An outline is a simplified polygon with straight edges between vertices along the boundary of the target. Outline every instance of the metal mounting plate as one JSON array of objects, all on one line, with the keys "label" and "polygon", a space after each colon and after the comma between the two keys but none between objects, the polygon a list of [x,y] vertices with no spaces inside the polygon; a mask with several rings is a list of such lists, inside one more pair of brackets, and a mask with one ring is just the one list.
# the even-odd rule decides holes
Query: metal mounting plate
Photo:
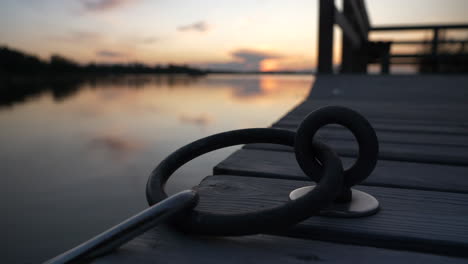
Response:
[{"label": "metal mounting plate", "polygon": [[[351,202],[347,203],[338,203],[336,202],[325,208],[321,210],[319,214],[323,216],[337,217],[346,218],[351,218],[369,216],[375,214],[379,209],[379,203],[376,198],[369,194],[355,189],[351,189],[352,193],[352,198]],[[305,186],[292,191],[289,196],[290,200],[295,200],[304,195],[315,188],[315,186]]]}]

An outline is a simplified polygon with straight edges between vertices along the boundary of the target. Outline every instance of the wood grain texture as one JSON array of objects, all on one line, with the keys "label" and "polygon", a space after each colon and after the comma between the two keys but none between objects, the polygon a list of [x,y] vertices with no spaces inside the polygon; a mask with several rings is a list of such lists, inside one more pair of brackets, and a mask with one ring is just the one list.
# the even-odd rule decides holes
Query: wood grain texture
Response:
[{"label": "wood grain texture", "polygon": [[97,264],[116,263],[171,263],[215,264],[224,263],[228,264],[247,263],[285,263],[292,264],[315,263],[403,263],[465,263],[466,259],[413,252],[399,251],[380,248],[357,246],[326,242],[268,235],[260,235],[240,237],[200,237],[184,234],[164,228],[158,228],[149,231],[111,254],[97,259],[92,262]]},{"label": "wood grain texture", "polygon": [[[451,192],[468,193],[468,167],[418,163],[379,160],[375,169],[371,175],[361,184],[363,185],[413,189],[442,191]],[[227,174],[295,180],[309,180],[297,164],[294,153],[286,152],[269,151],[250,149],[242,149],[237,151],[220,163],[214,169],[214,174]],[[354,162],[355,158],[342,158],[344,166],[348,167]]]},{"label": "wood grain texture", "polygon": [[[407,131],[399,131],[395,130],[391,131],[381,130],[375,130],[380,143],[401,144],[412,145],[416,146],[421,145],[430,145],[442,147],[451,147],[468,148],[468,134],[427,133],[419,132],[411,133]],[[338,140],[345,141],[354,141],[355,139],[351,132],[346,128],[338,126],[324,126],[326,127],[319,129],[316,135],[318,139]],[[296,131],[299,124],[293,126],[273,125],[273,127],[287,130]]]},{"label": "wood grain texture", "polygon": [[[348,219],[324,217],[312,217],[288,230],[279,230],[278,233],[326,241],[348,243],[356,245],[374,246],[404,250],[410,250],[468,257],[468,195],[464,194],[365,186],[359,186],[357,189],[370,193],[378,199],[381,205],[381,211],[371,217]],[[198,210],[228,214],[251,211],[255,211],[276,206],[287,201],[289,192],[296,188],[308,185],[311,182],[226,175],[219,175],[206,178],[199,187],[200,195],[200,202],[197,207]]]},{"label": "wood grain texture", "polygon": [[[457,144],[466,146],[466,142],[468,137],[468,118],[464,113],[468,112],[468,108],[462,109],[455,109],[453,113],[449,113],[438,111],[436,112],[443,117],[437,120],[434,114],[429,114],[428,110],[422,109],[421,111],[422,115],[415,118],[411,119],[411,113],[394,104],[389,111],[380,105],[375,105],[363,112],[361,103],[356,107],[342,102],[336,105],[347,106],[363,114],[371,123],[382,141],[394,141],[399,139],[409,143],[446,144],[450,145]],[[312,101],[306,101],[274,124],[273,127],[295,130],[305,117],[309,113],[325,105],[330,105],[330,103],[317,105]],[[345,128],[338,126],[328,126],[320,130],[331,136],[339,136]],[[460,116],[455,120],[448,120],[455,116]],[[388,113],[383,113],[379,108],[383,108]],[[406,140],[403,136],[409,137]],[[372,117],[375,115],[379,117]],[[397,111],[392,109],[398,109]]]},{"label": "wood grain texture", "polygon": [[[380,150],[379,157],[383,159],[408,161],[419,162],[428,162],[457,165],[468,165],[468,134],[426,133],[410,133],[406,131],[389,131],[375,130],[379,141]],[[338,126],[334,127],[328,126],[319,130],[316,136],[317,139],[333,146],[336,151],[342,155],[357,156],[357,144],[354,137],[349,130]],[[291,151],[292,149],[288,147],[273,145],[260,144],[256,145],[248,146],[253,148],[268,149],[284,151]],[[295,127],[274,126],[273,127],[295,131]]]},{"label": "wood grain texture", "polygon": [[[408,120],[422,118],[421,122],[432,119],[438,120],[440,116],[440,121],[444,123],[449,123],[455,120],[466,120],[462,111],[467,109],[468,107],[465,103],[457,103],[435,102],[431,103],[425,102],[420,103],[404,102],[385,102],[358,100],[350,100],[338,97],[330,99],[311,98],[301,103],[290,112],[294,116],[300,117],[300,115],[328,105],[344,105],[364,114],[371,118],[402,120]],[[314,85],[313,91],[320,88],[315,86]],[[445,116],[448,114],[452,114],[449,116]]]},{"label": "wood grain texture", "polygon": [[[450,78],[439,76],[367,76],[341,75],[339,76],[319,76],[316,81],[309,97],[273,125],[275,127],[294,131],[306,115],[312,111],[324,106],[331,105],[347,106],[363,114],[375,128],[380,144],[379,159],[466,166],[468,165],[468,100],[468,77],[455,75]],[[354,137],[345,128],[338,126],[328,126],[318,131],[317,138],[333,146],[338,153],[343,156],[357,156],[357,149]],[[245,148],[281,151],[292,151],[289,147],[266,144],[250,144]]]},{"label": "wood grain texture", "polygon": [[[468,127],[458,123],[454,124],[446,123],[438,124],[434,124],[434,122],[405,122],[400,120],[382,119],[373,118],[369,120],[374,128],[377,132],[397,132],[399,133],[404,132],[410,134],[437,134],[467,136],[468,134]],[[288,116],[277,122],[271,126],[281,128],[281,127],[293,129],[297,128],[301,121],[305,118],[305,115],[297,118]],[[323,128],[323,129],[338,130],[342,130],[343,128],[337,125],[331,125]]]},{"label": "wood grain texture", "polygon": [[298,123],[309,113],[317,109],[325,106],[334,105],[344,106],[352,109],[362,114],[373,123],[385,123],[391,125],[428,125],[436,127],[442,127],[446,126],[458,128],[467,128],[468,124],[468,120],[465,114],[468,110],[468,105],[464,104],[454,105],[431,105],[417,104],[399,103],[395,102],[391,103],[351,101],[338,99],[334,100],[309,99],[300,104],[280,119],[277,124],[284,122],[294,123]]},{"label": "wood grain texture", "polygon": [[[386,160],[416,162],[427,163],[466,166],[468,165],[468,148],[462,148],[450,146],[443,147],[430,145],[419,145],[416,147],[413,145],[389,143],[379,143],[379,159]],[[343,140],[330,140],[321,138],[320,140],[332,146],[332,147],[340,156],[351,157],[356,157],[358,154],[358,150],[356,145],[353,141]],[[265,144],[249,144],[244,146],[245,149],[254,149],[293,152],[293,148],[274,144]]]}]

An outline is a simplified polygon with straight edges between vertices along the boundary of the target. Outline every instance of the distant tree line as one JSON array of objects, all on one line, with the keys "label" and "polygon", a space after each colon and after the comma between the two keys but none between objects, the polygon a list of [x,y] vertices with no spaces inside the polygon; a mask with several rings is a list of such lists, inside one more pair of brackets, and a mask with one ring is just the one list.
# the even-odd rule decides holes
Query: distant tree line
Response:
[{"label": "distant tree line", "polygon": [[27,54],[23,52],[6,47],[0,47],[0,73],[7,74],[26,74],[49,73],[103,73],[107,74],[116,73],[144,73],[167,74],[179,74],[202,75],[207,73],[206,71],[194,68],[184,65],[174,65],[160,66],[161,65],[151,66],[140,63],[118,64],[98,64],[92,63],[84,65],[78,63],[72,60],[59,55],[52,55],[49,61],[42,60],[36,56]]}]

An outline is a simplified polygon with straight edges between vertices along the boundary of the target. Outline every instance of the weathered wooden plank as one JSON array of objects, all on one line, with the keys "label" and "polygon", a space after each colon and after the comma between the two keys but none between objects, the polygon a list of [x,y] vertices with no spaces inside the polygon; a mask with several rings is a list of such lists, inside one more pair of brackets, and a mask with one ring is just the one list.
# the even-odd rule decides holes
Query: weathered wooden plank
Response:
[{"label": "weathered wooden plank", "polygon": [[[468,152],[467,143],[468,133],[464,134],[468,126],[466,111],[459,111],[462,107],[457,106],[449,112],[442,106],[435,110],[433,115],[427,116],[430,107],[419,109],[418,113],[413,116],[406,111],[396,114],[386,107],[381,108],[383,112],[378,112],[376,104],[357,103],[353,102],[352,108],[362,113],[364,111],[372,124],[377,120],[376,130],[380,143],[380,159],[410,161],[458,165],[468,165]],[[341,155],[348,156],[357,156],[357,149],[352,135],[343,128],[330,127],[320,130],[318,135],[320,139],[336,147],[336,151]],[[301,104],[275,124],[274,127],[294,130],[297,125],[310,112],[316,109],[330,104],[328,100],[318,100],[314,101],[308,100]],[[291,151],[291,148],[276,145],[264,144],[253,144],[245,146],[247,148],[268,149],[282,151]],[[434,119],[435,112],[444,117],[449,115],[452,119],[444,118]],[[423,131],[429,127],[428,133]],[[374,117],[369,119],[368,115]],[[346,103],[339,103],[340,106]]]},{"label": "weathered wooden plank", "polygon": [[308,98],[313,100],[324,99],[332,101],[338,99],[351,101],[370,102],[380,102],[399,103],[404,102],[415,105],[422,104],[428,105],[433,103],[439,105],[443,105],[466,104],[468,96],[468,75],[452,75],[448,76],[440,75],[356,75],[340,75],[338,76],[319,76],[316,80],[311,92]]},{"label": "weathered wooden plank", "polygon": [[[428,162],[440,162],[444,164],[464,165],[468,164],[468,136],[467,129],[460,125],[450,125],[450,126],[427,124],[402,124],[389,122],[384,124],[376,123],[370,120],[376,131],[380,144],[380,157],[384,159],[413,161]],[[338,152],[344,155],[357,155],[354,136],[346,129],[340,126],[328,126],[321,129],[317,134],[317,138],[336,146]],[[285,129],[294,130],[302,119],[295,119],[295,121],[289,121],[286,117],[272,126],[272,127]],[[284,150],[283,146],[267,146],[268,149],[273,149]],[[256,147],[264,148],[266,145],[257,145]]]},{"label": "weathered wooden plank", "polygon": [[373,119],[392,119],[395,123],[399,123],[400,120],[407,123],[411,123],[412,121],[439,124],[450,124],[455,125],[460,122],[465,128],[468,123],[468,119],[464,113],[468,112],[468,105],[453,105],[449,107],[434,105],[421,105],[423,104],[414,105],[402,103],[384,103],[374,102],[370,103],[366,102],[339,100],[306,100],[282,118],[281,120],[301,120],[309,113],[321,107],[332,105],[338,105],[348,107],[363,114],[366,118]]},{"label": "weathered wooden plank", "polygon": [[[409,133],[405,131],[399,132],[401,131],[375,130],[380,143],[410,144],[415,146],[420,145],[431,145],[444,147],[449,146],[464,148],[468,147],[468,134],[457,134],[435,133],[427,133],[417,132]],[[331,127],[326,126],[318,131],[316,135],[319,139],[338,140],[355,141],[354,137],[350,131],[343,127]],[[292,126],[274,125],[273,128],[288,129],[286,130],[296,131],[297,126]]]},{"label": "weathered wooden plank", "polygon": [[[405,144],[385,143],[379,142],[379,159],[386,160],[402,161],[428,163],[465,166],[468,166],[468,148],[461,148],[450,146],[440,147],[442,146],[426,145],[419,145],[417,146]],[[355,142],[344,140],[331,140],[322,138],[320,140],[332,146],[335,151],[341,156],[350,157],[355,157],[359,154]],[[290,147],[271,144],[249,144],[244,146],[245,149],[255,149],[292,152],[294,150]]]},{"label": "weathered wooden plank", "polygon": [[[440,124],[426,123],[420,122],[419,124],[411,122],[396,122],[393,120],[384,120],[372,119],[368,121],[371,122],[373,128],[378,132],[382,131],[385,132],[406,133],[409,134],[439,134],[464,136],[468,137],[468,127],[458,124]],[[285,118],[273,124],[272,127],[283,128],[297,128],[303,118],[297,119],[289,118]],[[323,128],[323,129],[338,130],[344,129],[343,127],[336,125],[330,125]]]},{"label": "weathered wooden plank", "polygon": [[[373,173],[361,184],[363,185],[413,189],[442,191],[451,192],[468,193],[468,167],[462,166],[452,166],[433,164],[403,162],[379,160]],[[294,153],[258,150],[250,149],[242,149],[235,152],[216,166],[214,169],[214,174],[225,174],[295,180],[309,180],[297,164]],[[354,158],[342,158],[344,166],[348,167],[354,162]]]},{"label": "weathered wooden plank", "polygon": [[[457,256],[468,256],[468,195],[464,194],[365,186],[360,186],[356,188],[369,193],[378,199],[381,205],[381,209],[378,214],[363,218],[348,219],[324,217],[312,217],[290,229],[278,233],[313,239],[405,250],[410,250]],[[309,184],[311,182],[239,176],[220,175],[206,178],[198,188],[200,192],[200,203],[196,206],[198,210],[227,214],[259,210],[276,206],[287,201],[289,192],[295,189]]]},{"label": "weathered wooden plank", "polygon": [[[427,115],[430,111],[431,106],[420,108],[418,113],[412,116],[407,109],[397,114],[388,107],[382,107],[383,112],[379,112],[378,107],[375,103],[359,103],[353,102],[352,108],[362,112],[367,112],[366,116],[375,127],[380,143],[380,159],[460,165],[468,165],[468,150],[467,146],[468,138],[468,117],[464,113],[468,112],[468,108],[464,111],[460,111],[463,107],[459,106],[452,108],[442,106],[433,110],[433,115]],[[320,129],[318,133],[318,138],[334,146],[339,154],[346,156],[357,156],[357,148],[352,135],[345,129],[339,126]],[[329,104],[327,100],[308,100],[301,104],[275,124],[274,127],[294,130],[299,123],[310,111]],[[281,146],[264,144],[253,144],[245,147],[248,148],[268,149],[282,151],[291,151],[291,148]],[[444,118],[434,119],[435,113]],[[374,116],[369,119],[368,115]],[[451,119],[445,118],[448,115]],[[385,106],[386,103],[380,103]]]},{"label": "weathered wooden plank", "polygon": [[[405,125],[422,126],[444,127],[451,128],[460,128],[464,129],[468,128],[468,122],[461,120],[451,120],[443,119],[445,120],[423,119],[413,119],[389,117],[385,118],[385,117],[370,116],[366,115],[365,117],[373,124],[379,124],[392,125],[397,127]],[[292,114],[277,121],[273,124],[284,122],[292,122],[296,123],[300,122],[304,119],[306,115],[312,111],[308,111],[300,114],[300,116],[293,116]]]},{"label": "weathered wooden plank", "polygon": [[288,120],[292,121],[301,120],[309,113],[321,107],[332,105],[338,105],[348,107],[363,114],[366,118],[380,122],[410,124],[430,124],[439,126],[448,125],[464,127],[468,127],[468,118],[464,115],[468,110],[468,104],[451,104],[447,105],[434,103],[432,104],[416,104],[402,103],[357,101],[336,99],[332,100],[326,99],[309,99],[299,104],[293,109],[282,117],[280,120]]},{"label": "weathered wooden plank", "polygon": [[158,228],[150,231],[132,241],[112,254],[96,259],[93,263],[101,264],[110,263],[193,263],[213,264],[226,263],[281,263],[300,264],[312,262],[329,263],[406,263],[410,264],[417,263],[465,263],[466,259],[413,252],[400,251],[378,248],[349,245],[318,241],[267,235],[260,235],[240,237],[201,237],[188,235],[163,228]]},{"label": "weathered wooden plank", "polygon": [[[396,124],[402,123],[403,124],[415,124],[419,123],[426,124],[431,124],[437,126],[450,125],[454,126],[467,127],[468,122],[467,118],[461,113],[467,109],[456,109],[452,111],[445,111],[445,112],[434,110],[431,114],[431,111],[422,109],[417,112],[415,111],[406,111],[402,108],[397,111],[381,111],[376,108],[370,108],[364,111],[362,107],[355,107],[349,104],[342,103],[332,104],[334,103],[325,104],[323,105],[338,105],[347,107],[357,111],[369,119],[378,121],[383,120],[390,120]],[[299,122],[309,113],[318,108],[318,107],[311,109],[304,109],[296,110],[288,115],[287,118],[281,119],[283,121],[289,120]],[[415,120],[418,123],[414,123]]]},{"label": "weathered wooden plank", "polygon": [[[319,99],[307,100],[298,106],[279,121],[275,123],[274,127],[294,130],[297,126],[308,113],[318,108],[335,103],[353,108],[366,116],[373,125],[377,121],[375,126],[380,143],[380,158],[391,160],[413,161],[459,165],[468,165],[468,151],[466,147],[468,136],[468,118],[466,114],[468,110],[466,104],[414,103],[401,102],[397,104],[385,101],[373,102],[347,100],[349,96],[342,96],[343,98],[328,98],[330,91],[323,91],[325,86],[332,84],[336,82],[334,77],[324,76],[317,79],[322,81],[315,84],[312,94],[318,95]],[[357,149],[351,134],[342,129],[331,127],[318,132],[320,139],[335,146],[338,153],[345,156],[357,156]],[[245,147],[250,148],[268,149],[284,151],[290,151],[291,148],[276,145],[254,144]],[[359,80],[361,78],[350,78]]]},{"label": "weathered wooden plank", "polygon": [[[364,110],[371,110],[373,109],[377,111],[388,112],[395,112],[397,113],[402,110],[394,106],[402,107],[406,111],[416,111],[420,110],[436,112],[439,111],[443,112],[448,111],[452,111],[454,114],[458,110],[466,109],[468,107],[462,102],[455,102],[447,104],[448,103],[443,101],[429,102],[419,102],[415,103],[410,101],[371,101],[356,99],[349,99],[345,98],[344,91],[337,89],[330,88],[332,93],[331,98],[309,98],[302,103],[298,107],[293,110],[300,111],[304,109],[308,109],[329,104],[346,104],[351,107],[358,107]],[[341,95],[344,97],[337,97]]]}]

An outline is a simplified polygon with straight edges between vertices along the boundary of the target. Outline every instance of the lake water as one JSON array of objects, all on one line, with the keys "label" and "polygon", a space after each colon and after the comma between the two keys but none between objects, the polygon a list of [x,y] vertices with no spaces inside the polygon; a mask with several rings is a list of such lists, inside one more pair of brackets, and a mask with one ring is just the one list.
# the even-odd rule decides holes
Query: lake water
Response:
[{"label": "lake water", "polygon": [[[62,79],[38,84],[22,84],[7,93],[1,89],[0,112],[0,171],[2,179],[0,204],[3,212],[1,228],[1,258],[3,263],[37,263],[52,257],[86,240],[147,207],[145,196],[145,185],[149,174],[161,160],[178,148],[194,140],[216,133],[228,130],[253,127],[267,127],[306,97],[314,80],[312,76],[257,75],[212,75],[201,77],[133,75],[119,77]],[[239,147],[232,147],[210,153],[191,162],[175,173],[167,187],[169,194],[197,185],[203,177],[210,175],[213,167]]]}]

